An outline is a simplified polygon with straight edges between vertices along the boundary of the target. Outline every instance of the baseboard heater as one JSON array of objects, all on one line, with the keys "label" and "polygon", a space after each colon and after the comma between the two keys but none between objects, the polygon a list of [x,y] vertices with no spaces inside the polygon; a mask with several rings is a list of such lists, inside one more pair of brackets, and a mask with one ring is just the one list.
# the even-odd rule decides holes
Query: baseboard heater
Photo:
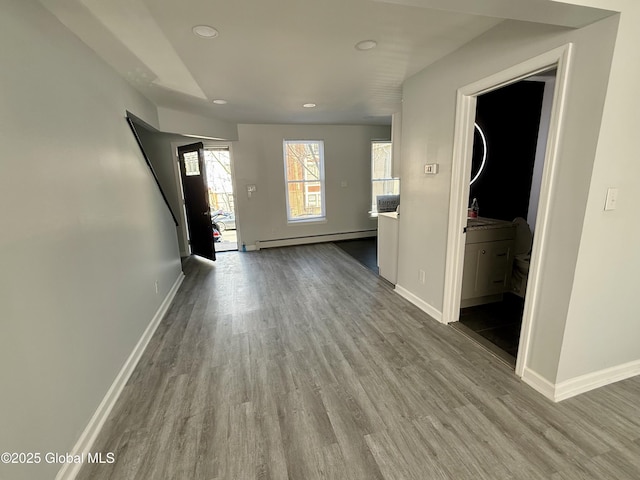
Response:
[{"label": "baseboard heater", "polygon": [[373,237],[377,235],[377,229],[369,229],[365,230],[348,232],[295,237],[267,240],[262,240],[256,241],[256,249],[270,248],[286,246],[291,246],[307,244],[328,242]]}]

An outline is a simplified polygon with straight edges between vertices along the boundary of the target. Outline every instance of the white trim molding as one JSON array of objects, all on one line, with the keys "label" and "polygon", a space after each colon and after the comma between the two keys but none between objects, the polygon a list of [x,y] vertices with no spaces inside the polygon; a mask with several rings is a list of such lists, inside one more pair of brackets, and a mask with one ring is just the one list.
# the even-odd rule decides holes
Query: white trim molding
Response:
[{"label": "white trim molding", "polygon": [[536,372],[526,367],[521,377],[522,381],[527,384],[547,398],[552,401],[556,402],[555,396],[556,386]]},{"label": "white trim molding", "polygon": [[557,71],[547,144],[544,161],[538,209],[536,217],[536,234],[533,241],[531,257],[531,264],[527,284],[528,291],[525,297],[523,316],[516,368],[516,374],[521,375],[528,364],[530,348],[533,341],[532,335],[533,327],[538,308],[540,286],[543,280],[544,272],[542,267],[548,244],[548,231],[555,193],[556,175],[564,126],[564,121],[572,61],[573,44],[568,44],[547,54],[542,60],[549,61],[556,57]]},{"label": "white trim molding", "polygon": [[414,294],[400,285],[395,285],[395,292],[410,302],[433,318],[438,322],[443,323],[443,317],[442,312],[437,309],[428,303],[418,297]]},{"label": "white trim molding", "polygon": [[186,217],[184,196],[180,170],[180,165],[177,151],[178,147],[190,143],[186,141],[182,141],[180,142],[171,142],[171,146],[173,162],[174,177],[176,184],[177,199],[179,207],[177,212],[179,225],[176,227],[177,235],[182,236],[183,246],[187,251],[181,251],[181,256],[187,256],[191,255],[191,250],[189,241]]},{"label": "white trim molding", "polygon": [[374,237],[378,234],[376,229],[369,229],[371,230],[366,230],[351,232],[328,234],[314,235],[310,236],[256,241],[255,248],[257,250],[268,248],[300,245],[318,243],[364,238]]},{"label": "white trim molding", "polygon": [[553,207],[553,197],[557,164],[562,136],[563,121],[569,81],[573,45],[569,43],[459,89],[457,95],[448,232],[445,274],[445,285],[442,318],[443,323],[459,321],[465,242],[464,229],[466,225],[467,200],[469,196],[469,180],[471,176],[471,164],[476,105],[478,96],[551,69],[556,68],[556,82],[545,158],[531,262],[516,369],[516,375],[523,376],[527,364],[530,345],[532,341],[532,327],[537,313],[538,293],[544,272],[542,267],[547,243],[549,218]]},{"label": "white trim molding", "polygon": [[524,369],[522,380],[547,398],[555,402],[559,402],[601,387],[639,375],[640,375],[640,360],[630,362],[583,375],[555,384],[553,384],[534,371],[526,367]]},{"label": "white trim molding", "polygon": [[[178,277],[171,288],[121,369],[70,453],[74,457],[90,452],[95,441],[126,384],[158,326],[168,310],[185,276],[181,271]],[[74,480],[84,464],[79,463],[64,463],[54,480]]]},{"label": "white trim molding", "polygon": [[561,401],[597,388],[630,378],[640,374],[640,360],[637,360],[576,377],[556,384],[555,389],[555,401]]}]

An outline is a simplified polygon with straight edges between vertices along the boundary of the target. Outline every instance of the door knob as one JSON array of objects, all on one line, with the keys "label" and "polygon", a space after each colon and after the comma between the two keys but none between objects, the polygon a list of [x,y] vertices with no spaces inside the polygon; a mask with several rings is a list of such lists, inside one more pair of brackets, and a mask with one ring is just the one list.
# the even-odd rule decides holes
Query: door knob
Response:
[{"label": "door knob", "polygon": [[210,215],[210,212],[208,211],[206,211],[202,213],[204,214],[202,215],[206,216]]}]

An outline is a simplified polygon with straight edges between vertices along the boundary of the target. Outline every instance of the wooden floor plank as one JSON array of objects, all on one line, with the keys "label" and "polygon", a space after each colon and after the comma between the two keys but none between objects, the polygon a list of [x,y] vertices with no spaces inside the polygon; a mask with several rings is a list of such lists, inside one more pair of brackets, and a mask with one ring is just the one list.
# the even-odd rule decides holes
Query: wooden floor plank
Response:
[{"label": "wooden floor plank", "polygon": [[330,243],[223,255],[214,263],[191,257],[185,264],[185,280],[134,371],[91,450],[116,453],[115,464],[84,465],[78,480],[143,479],[238,480],[378,479],[382,480],[551,479],[640,478],[640,378],[629,379],[554,405],[520,381],[509,368],[454,329],[438,323],[394,292],[392,287]]}]

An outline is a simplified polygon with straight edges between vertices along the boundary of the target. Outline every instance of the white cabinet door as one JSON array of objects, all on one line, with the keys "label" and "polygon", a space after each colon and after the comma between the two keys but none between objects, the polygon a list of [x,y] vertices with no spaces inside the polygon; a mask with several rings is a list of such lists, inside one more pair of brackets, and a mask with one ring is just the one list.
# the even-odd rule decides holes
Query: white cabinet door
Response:
[{"label": "white cabinet door", "polygon": [[500,294],[506,291],[508,284],[513,258],[513,240],[504,240],[500,241],[466,244],[464,262],[464,271],[462,291],[462,299]]}]

